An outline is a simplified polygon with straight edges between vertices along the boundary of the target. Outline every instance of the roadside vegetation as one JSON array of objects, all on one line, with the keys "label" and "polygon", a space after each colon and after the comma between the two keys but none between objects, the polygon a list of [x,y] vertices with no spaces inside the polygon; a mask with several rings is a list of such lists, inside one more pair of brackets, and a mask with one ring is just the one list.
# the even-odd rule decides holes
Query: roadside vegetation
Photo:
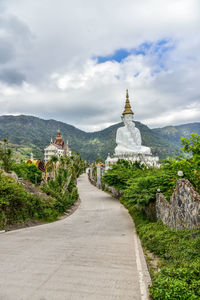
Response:
[{"label": "roadside vegetation", "polygon": [[200,299],[200,230],[173,230],[164,225],[161,221],[156,222],[152,222],[140,211],[139,211],[132,205],[123,200],[122,202],[129,211],[135,222],[137,232],[141,240],[143,247],[155,255],[160,259],[158,272],[152,269],[150,269],[153,284],[150,288],[150,294],[152,298],[160,300],[165,299],[173,300],[174,299]]},{"label": "roadside vegetation", "polygon": [[57,157],[52,157],[51,161],[52,165],[52,169],[54,174],[55,179],[51,179],[47,184],[43,185],[42,190],[48,195],[55,199],[56,199],[55,207],[57,212],[61,214],[67,210],[78,198],[78,191],[76,185],[77,178],[85,171],[85,163],[80,157],[80,155],[74,153],[72,157],[61,157],[58,168],[56,165],[58,161]]},{"label": "roadside vegetation", "polygon": [[17,175],[19,177],[29,181],[34,184],[40,184],[42,180],[42,171],[38,169],[36,165],[32,164],[28,165],[24,162],[22,162],[18,164],[13,162],[12,169]]},{"label": "roadside vegetation", "polygon": [[150,294],[153,299],[200,299],[200,230],[182,230],[178,231],[168,228],[160,221],[155,221],[155,219],[147,216],[145,212],[150,203],[154,203],[157,190],[161,191],[165,196],[169,200],[173,192],[177,179],[180,179],[177,172],[181,170],[186,178],[192,183],[196,190],[200,193],[200,137],[196,134],[192,134],[189,139],[182,138],[183,152],[188,154],[188,158],[179,157],[176,159],[168,159],[163,161],[160,168],[147,168],[137,163],[133,163],[121,160],[104,174],[103,178],[103,182],[121,191],[122,195],[120,200],[129,211],[136,225],[136,229],[144,247],[160,259],[159,271],[151,270],[151,274],[153,283],[150,289]]},{"label": "roadside vegetation", "polygon": [[43,199],[35,195],[29,193],[24,189],[22,185],[17,182],[11,177],[3,176],[1,170],[0,175],[0,228],[5,229],[11,225],[18,223],[22,223],[26,222],[30,220],[51,221],[56,220],[58,213],[55,207],[56,199],[51,198],[47,199]]},{"label": "roadside vegetation", "polygon": [[[77,178],[81,173],[85,171],[85,163],[78,154],[74,154],[70,157],[62,157],[58,163],[57,157],[52,157],[49,166],[48,173],[50,176],[48,183],[42,182],[42,173],[34,164],[28,165],[24,162],[18,164],[13,160],[12,151],[7,146],[7,142],[6,138],[0,146],[0,217],[0,229],[5,229],[17,223],[24,223],[31,220],[48,222],[56,220],[61,215],[78,199],[78,193],[76,183]],[[20,177],[29,182],[37,183],[37,187],[35,187],[39,195],[40,188],[44,192],[39,196],[29,192],[16,180],[15,176],[10,176],[13,171]]]}]

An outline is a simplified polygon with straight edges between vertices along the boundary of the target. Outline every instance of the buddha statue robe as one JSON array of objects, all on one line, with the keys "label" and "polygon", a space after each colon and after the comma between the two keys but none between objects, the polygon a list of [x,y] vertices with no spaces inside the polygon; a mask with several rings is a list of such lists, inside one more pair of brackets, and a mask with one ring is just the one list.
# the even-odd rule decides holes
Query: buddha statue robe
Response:
[{"label": "buddha statue robe", "polygon": [[135,127],[135,123],[131,120],[133,120],[133,114],[129,113],[131,114],[125,114],[123,117],[124,124],[125,126],[124,127],[120,127],[117,131],[116,138],[117,147],[115,149],[115,154],[118,155],[122,155],[141,154],[146,154],[151,155],[151,149],[148,147],[142,146],[141,135],[139,129]]}]

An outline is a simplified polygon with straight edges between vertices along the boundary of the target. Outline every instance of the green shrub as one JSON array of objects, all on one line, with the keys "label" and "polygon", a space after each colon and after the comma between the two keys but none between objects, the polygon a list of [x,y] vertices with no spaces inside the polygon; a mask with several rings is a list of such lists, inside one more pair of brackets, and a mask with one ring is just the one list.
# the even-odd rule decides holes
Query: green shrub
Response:
[{"label": "green shrub", "polygon": [[153,283],[150,289],[150,294],[153,299],[165,300],[166,299],[200,299],[200,230],[185,230],[179,231],[173,230],[165,226],[161,221],[155,222],[150,222],[146,216],[141,212],[140,212],[130,203],[122,199],[122,203],[128,208],[130,213],[133,218],[136,225],[136,229],[144,247],[156,255],[160,258],[161,269],[159,273],[152,274]]},{"label": "green shrub", "polygon": [[42,180],[42,172],[38,169],[36,165],[33,164],[29,165],[28,165],[24,162],[20,164],[14,164],[12,167],[13,171],[14,170],[18,177],[20,177],[26,180],[28,180],[34,184],[37,184],[41,182]]},{"label": "green shrub", "polygon": [[178,159],[180,160],[170,159],[171,158],[168,159],[163,161],[163,169],[166,174],[170,174],[172,177],[177,178],[177,172],[180,170],[182,170],[184,175],[184,178],[188,179],[193,185],[198,192],[200,193],[200,162],[193,158],[187,159]]},{"label": "green shrub", "polygon": [[160,168],[148,168],[141,166],[137,163],[133,163],[121,160],[115,165],[110,169],[104,173],[103,179],[103,183],[113,186],[117,189],[120,189],[123,195],[123,199],[137,205],[143,206],[147,206],[150,202],[155,200],[155,196],[158,188],[163,193],[165,197],[169,200],[172,194],[176,184],[176,182],[179,178],[177,174],[179,170],[182,170],[184,174],[184,177],[188,179],[194,186],[199,193],[200,191],[200,164],[196,160],[190,159],[182,159],[178,160],[172,159],[168,159],[163,162]]},{"label": "green shrub", "polygon": [[130,162],[123,160],[118,160],[117,164],[113,165],[112,168],[106,171],[103,176],[102,181],[110,186],[112,186],[116,188],[117,189],[125,189],[127,185],[128,180],[131,178],[136,178],[145,176],[146,168],[141,166],[137,163],[134,164]]},{"label": "green shrub", "polygon": [[20,184],[15,182],[12,178],[5,177],[0,174],[0,227],[3,228],[9,225],[16,224],[14,223],[24,222],[30,219],[52,220],[56,219],[57,215],[54,206],[54,200],[52,199],[44,200],[35,195],[28,193]]},{"label": "green shrub", "polygon": [[184,299],[186,300],[191,299],[191,300],[195,299],[199,299],[199,295],[195,295],[195,291],[191,290],[189,285],[183,280],[175,278],[170,277],[162,274],[163,273],[159,273],[154,276],[153,286],[151,287],[150,288],[150,293],[154,300],[155,299],[159,299],[157,300],[166,299],[172,300],[177,299]]}]

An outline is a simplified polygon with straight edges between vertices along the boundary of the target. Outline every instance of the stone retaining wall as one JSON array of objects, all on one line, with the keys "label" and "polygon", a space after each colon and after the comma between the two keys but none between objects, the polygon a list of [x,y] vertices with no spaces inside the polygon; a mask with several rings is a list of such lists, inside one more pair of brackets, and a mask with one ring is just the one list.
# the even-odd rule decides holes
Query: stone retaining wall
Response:
[{"label": "stone retaining wall", "polygon": [[[195,190],[191,183],[186,179],[182,179],[177,182],[174,192],[171,197],[170,201],[167,201],[162,193],[156,193],[156,202],[150,203],[150,206],[143,208],[148,217],[152,220],[160,220],[170,228],[181,229],[195,229],[200,228],[200,196]],[[95,179],[93,172],[93,168],[91,166],[89,174],[89,179],[91,183],[95,185],[99,188],[102,188],[101,181],[102,172],[98,171]],[[107,190],[116,198],[120,198],[121,192],[112,187],[105,185],[106,190]]]},{"label": "stone retaining wall", "polygon": [[171,228],[180,229],[195,229],[200,228],[200,196],[195,190],[191,183],[186,179],[182,179],[177,182],[176,187],[171,197],[170,202],[166,200],[166,199],[162,193],[156,193],[156,209],[157,219],[161,219],[163,223]]},{"label": "stone retaining wall", "polygon": [[122,196],[122,192],[121,194],[120,190],[118,190],[113,187],[111,187],[106,184],[105,186],[106,190],[108,190],[112,195],[114,197],[118,199]]}]

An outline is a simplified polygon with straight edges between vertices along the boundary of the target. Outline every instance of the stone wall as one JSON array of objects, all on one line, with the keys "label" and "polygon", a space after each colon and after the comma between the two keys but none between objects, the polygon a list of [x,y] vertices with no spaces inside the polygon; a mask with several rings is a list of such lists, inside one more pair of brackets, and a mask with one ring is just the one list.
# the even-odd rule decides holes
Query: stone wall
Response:
[{"label": "stone wall", "polygon": [[122,192],[121,194],[120,190],[118,190],[113,187],[109,186],[106,184],[105,185],[105,190],[109,191],[112,195],[114,197],[118,199],[122,196]]},{"label": "stone wall", "polygon": [[171,197],[170,202],[166,200],[166,199],[162,193],[156,193],[156,209],[157,219],[161,219],[163,223],[171,228],[180,229],[195,229],[200,228],[200,196],[195,190],[191,183],[187,179],[182,179],[177,182],[176,187]]}]

